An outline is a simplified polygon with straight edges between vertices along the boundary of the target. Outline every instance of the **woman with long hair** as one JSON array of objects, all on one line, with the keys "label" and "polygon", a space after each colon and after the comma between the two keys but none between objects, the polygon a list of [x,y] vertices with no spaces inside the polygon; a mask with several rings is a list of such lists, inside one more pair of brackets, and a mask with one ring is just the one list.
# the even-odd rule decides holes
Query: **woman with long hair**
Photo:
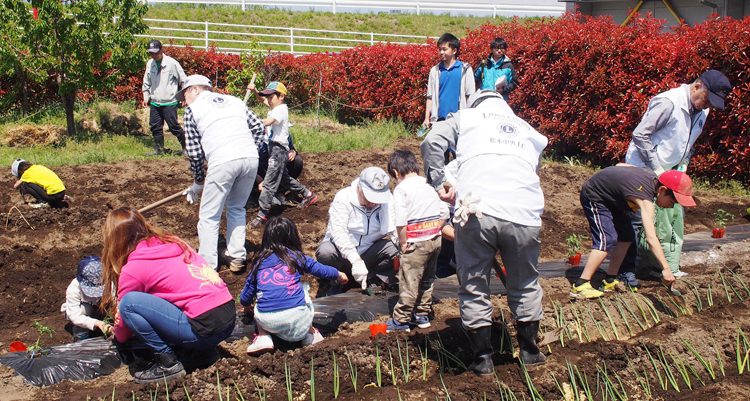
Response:
[{"label": "woman with long hair", "polygon": [[193,249],[180,238],[163,232],[149,224],[137,210],[124,206],[110,212],[103,226],[104,245],[102,259],[104,292],[101,305],[107,313],[115,317],[113,330],[116,342],[122,344],[130,340],[144,345],[154,351],[154,363],[147,368],[133,373],[136,383],[146,383],[181,377],[186,371],[175,353],[175,348],[199,351],[212,350],[232,333],[236,314],[234,301],[226,285],[215,270]]},{"label": "woman with long hair", "polygon": [[344,285],[348,280],[347,275],[333,267],[319,263],[303,253],[300,237],[295,223],[289,219],[281,216],[271,218],[265,226],[260,253],[255,262],[240,296],[240,302],[245,308],[245,312],[254,314],[257,334],[247,349],[248,354],[255,355],[275,349],[270,334],[274,334],[283,340],[291,342],[302,341],[303,345],[310,345],[323,340],[322,336],[312,325],[314,313],[312,303],[306,289],[301,284],[301,273],[309,273],[317,277],[332,280],[336,279]]}]

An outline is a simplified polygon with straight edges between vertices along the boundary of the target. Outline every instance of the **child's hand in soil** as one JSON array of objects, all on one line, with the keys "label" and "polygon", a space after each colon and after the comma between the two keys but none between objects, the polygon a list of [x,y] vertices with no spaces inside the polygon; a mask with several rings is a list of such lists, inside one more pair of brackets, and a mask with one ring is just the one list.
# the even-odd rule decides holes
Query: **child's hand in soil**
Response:
[{"label": "child's hand in soil", "polygon": [[349,280],[347,275],[345,273],[341,272],[339,272],[338,277],[338,282],[343,285],[343,284],[347,284]]},{"label": "child's hand in soil", "polygon": [[101,321],[97,323],[96,322],[96,327],[103,333],[106,338],[108,338],[113,334],[112,331],[112,327],[111,325]]}]

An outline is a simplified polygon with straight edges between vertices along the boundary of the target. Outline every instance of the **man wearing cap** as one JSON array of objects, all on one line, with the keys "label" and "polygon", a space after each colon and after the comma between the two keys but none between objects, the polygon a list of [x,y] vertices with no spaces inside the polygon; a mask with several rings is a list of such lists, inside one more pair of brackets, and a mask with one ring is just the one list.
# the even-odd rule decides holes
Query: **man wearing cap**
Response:
[{"label": "man wearing cap", "polygon": [[[694,144],[701,134],[711,107],[724,110],[725,98],[731,90],[731,84],[725,75],[719,71],[711,69],[706,71],[691,84],[685,84],[657,95],[650,101],[648,108],[641,121],[634,131],[625,158],[626,163],[649,169],[658,176],[662,173],[673,169],[685,172],[694,150]],[[684,211],[677,203],[673,208],[667,210],[657,209],[657,230],[660,241],[666,252],[673,273],[678,277],[687,274],[679,270],[682,241],[684,234]],[[637,287],[639,283],[635,277],[636,266],[640,263],[636,261],[636,247],[632,246],[622,267],[621,279],[630,286]],[[632,218],[636,232],[636,245],[643,234],[641,219],[635,214]]]},{"label": "man wearing cap", "polygon": [[663,208],[671,208],[676,202],[687,207],[696,206],[692,195],[692,183],[689,177],[683,172],[672,170],[663,173],[657,178],[656,174],[648,169],[626,164],[619,164],[599,171],[583,184],[580,194],[580,201],[588,221],[592,243],[592,249],[580,278],[574,283],[570,296],[575,299],[591,299],[601,297],[604,293],[592,287],[590,281],[593,275],[609,254],[610,260],[603,286],[605,291],[615,291],[618,281],[616,277],[627,251],[634,239],[630,211],[639,210],[641,214],[645,239],[661,269],[663,282],[670,286],[675,280],[656,234],[654,223],[655,210],[654,203]]},{"label": "man wearing cap", "polygon": [[360,285],[364,291],[367,287],[367,281],[375,275],[386,284],[394,284],[393,260],[398,254],[394,209],[392,205],[393,199],[389,187],[389,175],[380,167],[366,167],[350,186],[337,192],[329,208],[329,220],[325,236],[316,252],[316,259],[321,263],[333,266],[344,272]]},{"label": "man wearing cap", "polygon": [[[213,93],[210,80],[202,75],[190,75],[186,80],[182,89],[175,96],[187,105],[184,116],[186,136],[186,151],[195,182],[183,193],[191,204],[202,194],[198,221],[199,254],[212,266],[218,269],[219,263],[217,250],[219,231],[222,213],[226,209],[226,226],[227,256],[231,259],[229,267],[232,272],[239,273],[244,268],[246,260],[245,239],[246,214],[244,206],[252,189],[258,165],[258,147],[263,141],[264,127],[259,118],[247,108],[242,100],[232,96]],[[204,173],[204,159],[209,167]]]},{"label": "man wearing cap", "polygon": [[[541,216],[544,206],[544,198],[537,173],[542,152],[548,143],[547,139],[524,121],[516,116],[498,92],[483,89],[470,96],[467,103],[469,107],[452,114],[444,121],[435,123],[420,146],[428,180],[445,202],[457,199],[454,217],[456,268],[460,285],[458,294],[462,325],[466,329],[474,356],[470,369],[481,376],[494,374],[491,335],[493,306],[490,297],[490,278],[493,274],[495,256],[498,251],[506,268],[507,301],[516,322],[521,358],[526,365],[541,364],[546,359],[537,346],[536,339],[543,312],[542,303],[543,292],[538,280],[537,264],[540,251]],[[457,172],[454,185],[446,179],[444,152],[450,148],[456,149]]]},{"label": "man wearing cap", "polygon": [[143,99],[141,104],[145,107],[150,105],[150,112],[149,123],[154,143],[154,155],[160,155],[164,153],[164,143],[163,126],[166,121],[171,133],[176,136],[184,153],[185,147],[185,137],[184,132],[177,119],[177,110],[179,103],[176,98],[176,94],[186,79],[186,75],[181,66],[177,61],[163,53],[161,41],[153,40],[149,42],[147,50],[152,58],[147,63],[142,86]]}]

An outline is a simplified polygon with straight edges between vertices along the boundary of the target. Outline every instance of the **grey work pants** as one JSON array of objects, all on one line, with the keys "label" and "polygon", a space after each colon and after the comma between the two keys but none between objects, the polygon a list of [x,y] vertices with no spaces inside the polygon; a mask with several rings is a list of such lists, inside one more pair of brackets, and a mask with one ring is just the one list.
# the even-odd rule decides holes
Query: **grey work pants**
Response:
[{"label": "grey work pants", "polygon": [[301,184],[295,179],[290,176],[287,170],[286,165],[288,157],[288,150],[274,142],[269,143],[269,155],[268,166],[263,181],[263,190],[260,195],[259,200],[259,215],[263,216],[267,216],[272,206],[272,202],[278,190],[283,194],[287,189],[294,195],[300,198],[306,197],[309,193],[308,189]]},{"label": "grey work pants", "polygon": [[432,239],[408,244],[406,249],[401,256],[401,262],[398,274],[399,280],[399,299],[393,310],[393,319],[401,323],[409,323],[412,319],[412,314],[419,315],[429,315],[432,311],[432,301],[433,283],[435,279],[437,262],[441,247],[442,237],[438,236]]},{"label": "grey work pants", "polygon": [[494,274],[492,264],[498,250],[507,271],[507,300],[514,318],[522,322],[542,320],[543,312],[542,303],[543,291],[538,281],[539,274],[537,268],[540,251],[540,227],[525,226],[486,215],[481,218],[472,215],[465,226],[456,225],[456,236],[455,247],[458,277],[460,285],[458,295],[462,322],[465,329],[474,329],[491,325],[493,308],[490,298],[490,277]]},{"label": "grey work pants", "polygon": [[258,158],[242,158],[211,166],[208,170],[200,203],[199,220],[197,227],[199,242],[199,253],[209,265],[216,269],[219,265],[218,250],[218,238],[222,214],[226,209],[226,227],[227,255],[232,259],[246,260],[245,240],[246,236],[246,211],[244,207],[253,185],[258,165]]}]

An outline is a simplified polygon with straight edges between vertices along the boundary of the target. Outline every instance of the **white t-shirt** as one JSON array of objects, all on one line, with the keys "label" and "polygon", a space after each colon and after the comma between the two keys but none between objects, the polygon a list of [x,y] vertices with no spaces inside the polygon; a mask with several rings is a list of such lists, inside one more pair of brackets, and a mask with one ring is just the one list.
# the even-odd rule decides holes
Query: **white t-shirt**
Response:
[{"label": "white t-shirt", "polygon": [[287,149],[289,148],[289,123],[288,106],[282,103],[269,111],[268,118],[273,118],[276,122],[270,126],[269,143],[272,141],[282,145]]},{"label": "white t-shirt", "polygon": [[446,204],[440,200],[435,190],[426,183],[426,178],[419,176],[412,176],[404,179],[393,189],[396,227],[406,227],[407,242],[418,242],[428,240],[440,235],[441,229],[449,214]]}]

